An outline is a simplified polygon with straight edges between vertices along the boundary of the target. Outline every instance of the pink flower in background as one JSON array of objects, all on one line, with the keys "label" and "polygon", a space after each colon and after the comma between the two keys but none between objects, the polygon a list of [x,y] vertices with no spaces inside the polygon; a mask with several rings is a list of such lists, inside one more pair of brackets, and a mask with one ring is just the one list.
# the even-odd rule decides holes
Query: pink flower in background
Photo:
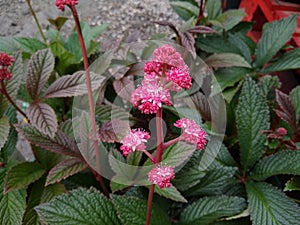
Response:
[{"label": "pink flower in background", "polygon": [[285,128],[281,127],[277,129],[277,134],[282,137],[286,135],[287,134],[287,130]]},{"label": "pink flower in background", "polygon": [[7,67],[11,65],[14,60],[14,58],[10,56],[5,53],[0,53],[0,66],[5,67]]},{"label": "pink flower in background", "polygon": [[157,77],[145,77],[140,86],[132,93],[130,101],[133,105],[134,107],[138,107],[138,108],[142,113],[149,114],[155,113],[157,112],[159,108],[161,108],[163,103],[169,106],[172,104],[170,93],[168,89],[163,87],[165,86],[159,81],[161,80]]},{"label": "pink flower in background", "polygon": [[131,152],[133,152],[137,150],[145,150],[146,147],[144,143],[146,143],[150,136],[148,132],[145,132],[138,129],[139,130],[135,130],[133,129],[124,137],[122,141],[122,146],[119,148],[123,151],[123,155],[126,156]]},{"label": "pink flower in background", "polygon": [[64,7],[67,5],[68,6],[74,6],[78,4],[78,0],[56,0],[56,3],[55,3],[58,9],[59,9],[63,11],[64,11]]},{"label": "pink flower in background", "polygon": [[159,188],[163,188],[167,187],[167,188],[171,186],[170,180],[174,178],[174,170],[172,167],[164,166],[155,166],[148,174],[148,179],[150,183],[155,184],[159,186]]},{"label": "pink flower in background", "polygon": [[200,127],[194,120],[185,118],[181,118],[183,119],[177,120],[174,124],[174,126],[182,129],[183,130],[182,137],[187,143],[195,144],[199,150],[203,150],[207,142],[206,138],[207,134],[204,130],[200,128]]}]

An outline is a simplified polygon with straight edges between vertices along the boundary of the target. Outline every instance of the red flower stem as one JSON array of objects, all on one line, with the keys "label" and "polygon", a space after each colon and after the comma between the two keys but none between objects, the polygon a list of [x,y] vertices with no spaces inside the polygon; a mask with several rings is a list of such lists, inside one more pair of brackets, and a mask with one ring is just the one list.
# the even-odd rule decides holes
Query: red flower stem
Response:
[{"label": "red flower stem", "polygon": [[204,10],[203,12],[204,4],[204,0],[200,0],[200,3],[198,16],[197,20],[195,24],[195,26],[199,25],[200,22],[203,17]]},{"label": "red flower stem", "polygon": [[3,80],[1,80],[1,92],[8,100],[18,112],[19,112],[29,121],[26,114],[22,111],[12,99],[9,94],[8,94]]},{"label": "red flower stem", "polygon": [[179,137],[178,137],[167,142],[163,144],[163,150],[164,150],[173,144],[177,143],[178,142],[182,139],[180,135]]},{"label": "red flower stem", "polygon": [[[162,119],[162,108],[161,108],[157,111],[156,116],[156,124],[157,142],[157,146],[155,158],[154,163],[157,164],[162,160],[163,147],[164,143],[163,144]],[[152,209],[152,205],[154,192],[155,185],[153,184],[152,184],[149,189],[148,199],[147,208],[146,220],[145,225],[149,225],[151,220]]]},{"label": "red flower stem", "polygon": [[146,150],[142,150],[142,152],[146,154],[149,159],[150,159],[153,164],[155,164],[155,160],[153,156]]},{"label": "red flower stem", "polygon": [[40,35],[41,35],[43,40],[46,45],[47,43],[47,42],[46,38],[44,34],[37,18],[35,12],[32,7],[30,0],[26,0],[27,3],[30,11],[33,17],[39,31]]},{"label": "red flower stem", "polygon": [[[86,48],[84,41],[80,24],[77,11],[75,6],[70,6],[75,23],[78,36],[82,52],[85,73],[86,75],[86,83],[88,91],[88,96],[89,108],[92,126],[92,129],[93,135],[97,134],[97,126],[95,118],[94,105],[94,103],[92,91],[91,80],[90,76],[88,58]],[[98,140],[94,137],[93,141],[96,160],[97,172],[99,174],[101,174],[100,157],[98,149]],[[100,175],[97,179],[104,193],[105,193],[108,197],[109,193],[105,185],[101,176]]]}]

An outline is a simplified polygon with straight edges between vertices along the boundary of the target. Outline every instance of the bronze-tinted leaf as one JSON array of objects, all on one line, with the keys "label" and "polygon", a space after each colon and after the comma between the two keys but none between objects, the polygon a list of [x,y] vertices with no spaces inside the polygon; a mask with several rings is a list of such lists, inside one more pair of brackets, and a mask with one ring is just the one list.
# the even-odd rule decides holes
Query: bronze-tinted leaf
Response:
[{"label": "bronze-tinted leaf", "polygon": [[194,58],[196,57],[195,40],[193,34],[189,32],[183,32],[185,33],[180,32],[179,35],[181,39],[182,45],[187,48],[187,50],[191,53]]},{"label": "bronze-tinted leaf", "polygon": [[32,125],[42,133],[51,137],[52,138],[54,137],[57,130],[58,125],[56,115],[54,111],[48,104],[42,103],[32,103],[27,110],[27,115],[29,120]]},{"label": "bronze-tinted leaf", "polygon": [[282,92],[277,89],[276,92],[276,100],[280,108],[281,109],[275,110],[275,111],[278,116],[282,119],[284,120],[295,130],[297,129],[296,122],[296,116],[295,109],[290,97],[286,94]]},{"label": "bronze-tinted leaf", "polygon": [[197,25],[199,26],[196,26],[187,30],[187,32],[194,33],[208,34],[212,33],[216,33],[216,31],[210,27],[201,25]]},{"label": "bronze-tinted leaf", "polygon": [[202,118],[206,121],[211,121],[211,115],[209,103],[207,99],[203,93],[199,92],[195,94],[191,97],[191,98],[195,105],[197,109],[200,113]]},{"label": "bronze-tinted leaf", "polygon": [[113,119],[113,120],[106,122],[100,127],[99,132],[99,137],[101,141],[105,142],[109,142],[111,143],[116,142],[120,142],[121,138],[125,136],[126,134],[130,129],[129,123],[128,122],[117,119]]},{"label": "bronze-tinted leaf", "polygon": [[[85,72],[83,71],[79,71],[72,75],[67,75],[62,77],[58,79],[50,85],[45,94],[43,97],[44,98],[67,97],[84,95],[88,92],[86,84],[86,79]],[[103,83],[105,81],[105,77],[99,75],[92,72],[90,72],[92,89],[93,91],[100,87]]]},{"label": "bronze-tinted leaf", "polygon": [[43,134],[36,129],[31,125],[27,124],[22,126],[21,125],[17,125],[16,127],[17,131],[23,135],[31,144],[35,145],[44,149],[61,155],[65,155],[80,158],[82,158],[81,154],[75,141],[59,130],[56,133],[55,137],[53,138]]},{"label": "bronze-tinted leaf", "polygon": [[119,96],[125,100],[130,101],[131,95],[135,88],[132,76],[128,76],[126,77],[122,77],[122,78],[118,80],[114,80],[113,85],[114,88],[116,92]]},{"label": "bronze-tinted leaf", "polygon": [[28,63],[27,73],[26,86],[28,92],[30,96],[34,99],[36,99],[41,92],[45,85],[54,68],[54,58],[52,54],[50,49],[44,49],[37,52],[33,55],[32,54],[31,58]]},{"label": "bronze-tinted leaf", "polygon": [[58,17],[55,19],[48,19],[48,20],[50,23],[51,24],[56,27],[57,30],[59,31],[68,19],[67,17]]}]

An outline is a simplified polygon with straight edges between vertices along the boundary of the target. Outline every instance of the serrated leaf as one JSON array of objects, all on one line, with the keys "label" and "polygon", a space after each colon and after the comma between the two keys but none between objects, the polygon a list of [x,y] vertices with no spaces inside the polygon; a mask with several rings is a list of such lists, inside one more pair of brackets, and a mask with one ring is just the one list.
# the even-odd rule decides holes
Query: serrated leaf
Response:
[{"label": "serrated leaf", "polygon": [[16,126],[16,129],[31,143],[37,146],[58,154],[81,158],[82,157],[75,141],[59,130],[57,132],[54,138],[53,139],[50,137],[41,133],[30,125],[28,124],[26,125],[20,126]]},{"label": "serrated leaf", "polygon": [[269,23],[266,23],[263,28],[262,36],[257,45],[255,52],[256,57],[254,63],[257,68],[261,67],[270,60],[271,60],[274,55],[290,40],[297,26],[297,18],[295,14],[293,16]]},{"label": "serrated leaf", "polygon": [[280,118],[284,120],[295,130],[297,129],[296,113],[295,110],[293,103],[289,95],[286,94],[276,89],[276,100],[280,108],[280,109],[275,110],[276,113]]},{"label": "serrated leaf", "polygon": [[0,195],[0,224],[11,225],[22,225],[22,218],[25,210],[26,204],[26,191],[24,190],[19,190],[17,191],[13,191],[8,193],[4,195]]},{"label": "serrated leaf", "polygon": [[57,130],[58,124],[55,112],[54,111],[48,104],[42,103],[33,103],[28,107],[27,111],[27,115],[31,125],[42,133],[51,137],[52,138],[54,137]]},{"label": "serrated leaf", "polygon": [[203,93],[199,92],[197,92],[197,93],[191,96],[189,96],[195,105],[197,110],[198,110],[201,115],[201,118],[206,121],[211,121],[211,114],[209,102],[207,98]]},{"label": "serrated leaf", "polygon": [[134,90],[135,90],[135,86],[133,80],[133,76],[127,76],[125,77],[120,78],[122,79],[114,80],[113,82],[113,86],[115,90],[118,95],[119,96],[125,100],[130,101],[131,95]]},{"label": "serrated leaf", "polygon": [[35,38],[19,37],[14,38],[14,39],[20,46],[20,50],[22,50],[22,52],[34,53],[38,51],[39,50],[47,48],[47,45],[39,40]]},{"label": "serrated leaf", "polygon": [[50,23],[51,24],[59,31],[63,26],[68,19],[67,17],[58,17],[54,19],[48,19],[48,20]]},{"label": "serrated leaf", "polygon": [[36,99],[41,92],[49,78],[54,68],[54,58],[50,50],[51,49],[45,49],[39,51],[32,55],[28,63],[27,72],[26,87],[28,92],[31,97],[31,98]]},{"label": "serrated leaf", "polygon": [[9,135],[10,128],[9,119],[9,118],[5,116],[5,117],[0,118],[0,150],[2,149],[6,142]]},{"label": "serrated leaf", "polygon": [[267,225],[295,224],[299,224],[300,218],[300,210],[299,206],[283,193],[279,190],[271,185],[263,182],[257,183],[252,182],[250,183],[246,183],[247,194],[248,196],[248,201],[250,209],[250,214],[253,224],[258,225],[262,224]]},{"label": "serrated leaf", "polygon": [[127,112],[122,108],[118,106],[114,105],[98,105],[100,106],[96,106],[95,115],[96,113],[96,119],[101,122],[107,122],[111,120],[116,119],[128,121],[131,116],[130,113]]},{"label": "serrated leaf", "polygon": [[206,5],[208,19],[214,19],[218,17],[222,12],[222,4],[221,0],[210,0],[206,2],[205,3],[205,7]]},{"label": "serrated leaf", "polygon": [[245,58],[248,63],[251,63],[252,59],[251,57],[252,53],[250,47],[246,42],[245,38],[239,33],[235,33],[233,34],[229,33],[229,41],[233,44],[238,47],[240,51],[240,55],[241,55]]},{"label": "serrated leaf", "polygon": [[[242,20],[246,15],[244,9],[236,9],[232,10],[228,10],[226,11],[217,18],[216,19],[215,21],[219,22],[222,28],[226,31],[230,30],[231,29],[240,22],[242,21]],[[212,23],[213,23],[213,21],[209,21]]]},{"label": "serrated leaf", "polygon": [[299,165],[300,157],[300,151],[288,150],[284,150],[272,155],[264,158],[254,167],[253,172],[251,177],[254,179],[262,181],[269,177],[276,175],[283,174],[287,174],[300,175],[300,163]]},{"label": "serrated leaf", "polygon": [[180,32],[179,34],[182,44],[191,54],[194,58],[195,58],[197,54],[196,53],[195,44],[195,40],[193,34],[189,32]]},{"label": "serrated leaf", "polygon": [[113,120],[103,123],[101,127],[99,129],[99,137],[101,141],[110,143],[119,142],[121,141],[123,137],[127,134],[130,129],[129,123],[128,122],[116,119],[113,119]]},{"label": "serrated leaf", "polygon": [[187,20],[193,17],[197,18],[199,9],[198,8],[198,7],[186,1],[171,1],[170,3],[172,7],[182,19]]},{"label": "serrated leaf", "polygon": [[22,56],[21,52],[15,52],[13,56],[14,60],[13,64],[9,67],[9,71],[13,74],[12,78],[5,83],[6,89],[10,97],[15,101],[20,87],[21,82],[23,79],[24,73],[23,69]]},{"label": "serrated leaf", "polygon": [[[146,220],[147,202],[146,200],[141,199],[134,197],[121,196],[115,195],[111,195],[112,201],[118,213],[118,215],[123,225],[139,225],[144,224]],[[153,203],[152,210],[152,216],[150,224],[153,225],[159,225],[163,224],[165,225],[169,225],[171,224],[168,217],[166,212],[161,209],[157,204]]]},{"label": "serrated leaf", "polygon": [[298,48],[288,52],[277,58],[277,60],[273,63],[260,71],[262,73],[269,73],[281,71],[296,69],[299,69],[300,67],[300,49]]},{"label": "serrated leaf", "polygon": [[181,193],[177,190],[175,186],[171,185],[170,187],[166,188],[159,188],[156,184],[155,187],[154,192],[164,197],[172,200],[178,202],[182,202],[187,203],[187,201]]},{"label": "serrated leaf", "polygon": [[250,77],[247,77],[243,85],[239,99],[239,101],[236,112],[238,134],[240,145],[240,151],[241,163],[244,172],[251,168],[262,155],[264,151],[264,145],[266,137],[260,133],[261,130],[265,130],[269,129],[269,113],[268,106],[257,85]]},{"label": "serrated leaf", "polygon": [[209,224],[223,217],[233,216],[242,212],[246,208],[246,204],[245,199],[239,197],[227,196],[215,196],[211,197],[206,197],[199,200],[193,203],[183,210],[180,216],[180,224],[184,225],[184,224],[188,225],[193,224]]},{"label": "serrated leaf", "polygon": [[298,176],[294,176],[296,177],[291,178],[285,185],[284,191],[299,191],[300,189],[300,177]]},{"label": "serrated leaf", "polygon": [[273,96],[274,94],[274,90],[277,88],[280,88],[281,84],[278,77],[276,76],[266,75],[260,79],[258,84],[260,88],[263,95],[264,96],[266,97],[270,95],[270,93],[273,93]]},{"label": "serrated leaf", "polygon": [[42,177],[42,176],[45,172],[45,169],[39,164],[35,162],[25,162],[12,167],[7,173],[7,174],[5,178],[5,190],[4,190],[6,193],[14,190],[18,190],[26,187],[30,184]]},{"label": "serrated leaf", "polygon": [[67,178],[87,168],[87,165],[81,159],[75,158],[71,158],[60,162],[49,171],[46,182],[45,186],[59,182],[62,180]]},{"label": "serrated leaf", "polygon": [[229,39],[226,37],[221,37],[216,35],[212,35],[210,36],[209,36],[197,39],[196,44],[197,47],[208,53],[231,53],[240,54],[240,50],[235,44],[231,43]]},{"label": "serrated leaf", "polygon": [[[293,89],[290,93],[289,95],[294,107],[296,115],[296,118],[299,118],[298,121],[298,123],[300,122],[300,87],[299,85]],[[300,124],[298,124],[299,125],[300,125]]]},{"label": "serrated leaf", "polygon": [[36,207],[35,208],[39,216],[43,222],[49,225],[55,225],[59,224],[70,225],[97,225],[101,224],[110,225],[116,225],[121,224],[118,219],[114,208],[111,202],[102,195],[101,193],[94,189],[88,189],[80,188],[70,192],[70,193],[61,195],[55,198],[48,203],[43,204]]},{"label": "serrated leaf", "polygon": [[227,67],[240,67],[251,68],[251,66],[242,56],[232,53],[217,53],[219,54],[214,54],[210,56],[205,59],[205,63],[209,66],[214,68]]}]

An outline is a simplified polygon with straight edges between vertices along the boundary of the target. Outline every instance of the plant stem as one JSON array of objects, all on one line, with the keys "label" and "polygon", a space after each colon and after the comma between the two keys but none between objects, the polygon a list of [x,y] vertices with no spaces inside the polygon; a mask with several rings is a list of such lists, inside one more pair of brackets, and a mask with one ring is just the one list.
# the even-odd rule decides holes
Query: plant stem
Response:
[{"label": "plant stem", "polygon": [[204,0],[200,0],[200,3],[198,16],[197,20],[195,24],[195,26],[199,25],[200,22],[203,17],[204,10],[203,12],[203,10],[205,2]]},{"label": "plant stem", "polygon": [[8,93],[7,91],[3,80],[1,80],[1,92],[8,100],[18,112],[19,112],[28,120],[27,116],[17,105],[12,99]]},{"label": "plant stem", "polygon": [[45,44],[47,43],[47,42],[46,38],[44,34],[37,18],[35,12],[32,7],[30,0],[26,0],[27,3],[30,11],[34,19],[36,24],[41,36],[42,36],[42,38]]},{"label": "plant stem", "polygon": [[164,150],[169,147],[169,146],[178,142],[183,139],[181,137],[180,135],[179,137],[178,137],[167,142],[163,144],[163,150]]},{"label": "plant stem", "polygon": [[[157,146],[155,158],[154,163],[155,161],[155,165],[161,162],[163,150],[163,145],[164,145],[163,141],[162,122],[162,108],[161,108],[157,111],[156,116],[156,124],[157,142]],[[147,209],[146,220],[145,225],[149,225],[151,220],[152,205],[154,192],[155,185],[153,183],[150,187],[148,197]]]},{"label": "plant stem", "polygon": [[[92,132],[93,137],[97,134],[97,126],[95,118],[94,105],[93,95],[92,91],[91,80],[90,76],[88,58],[86,48],[84,41],[80,24],[77,11],[75,6],[70,6],[73,16],[75,23],[78,36],[82,52],[85,73],[86,75],[86,83],[88,91],[88,96],[89,108],[92,126]],[[100,157],[98,149],[98,140],[94,137],[93,140],[95,155],[96,159],[97,173],[101,175]],[[97,179],[104,193],[105,193],[108,197],[109,193],[104,184],[103,180],[101,176],[100,175]]]}]

